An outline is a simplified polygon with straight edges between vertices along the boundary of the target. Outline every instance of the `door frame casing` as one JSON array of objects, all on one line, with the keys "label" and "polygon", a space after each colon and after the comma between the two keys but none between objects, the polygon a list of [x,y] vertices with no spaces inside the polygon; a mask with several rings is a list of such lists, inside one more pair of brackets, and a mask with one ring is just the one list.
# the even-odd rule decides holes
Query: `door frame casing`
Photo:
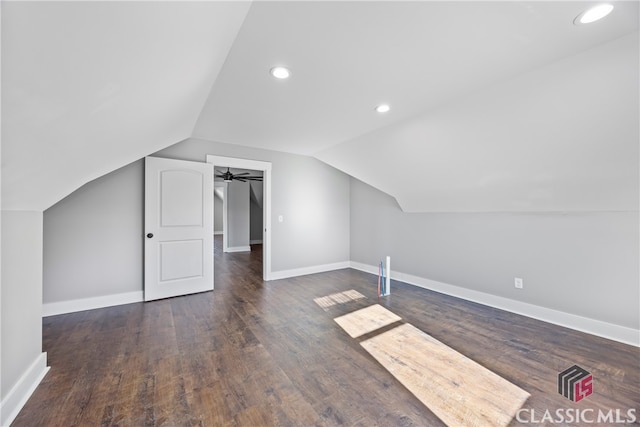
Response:
[{"label": "door frame casing", "polygon": [[206,155],[206,163],[213,163],[214,173],[216,167],[226,167],[255,170],[263,172],[263,280],[267,281],[271,280],[272,273],[271,266],[271,245],[272,241],[271,232],[271,199],[272,163],[270,162],[239,158],[211,155]]}]

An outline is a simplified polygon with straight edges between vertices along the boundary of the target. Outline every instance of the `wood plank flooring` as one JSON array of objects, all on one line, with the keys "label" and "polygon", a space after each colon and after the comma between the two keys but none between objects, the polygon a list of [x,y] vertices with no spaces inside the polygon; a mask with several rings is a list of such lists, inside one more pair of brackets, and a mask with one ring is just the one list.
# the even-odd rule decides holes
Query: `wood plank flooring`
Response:
[{"label": "wood plank flooring", "polygon": [[423,403],[449,426],[472,427],[501,427],[509,425],[530,394],[442,343],[410,324],[406,323],[361,342],[361,345]]},{"label": "wood plank flooring", "polygon": [[[377,279],[373,276],[350,269],[263,283],[260,246],[250,253],[222,254],[220,239],[216,239],[215,290],[207,293],[43,318],[43,351],[47,351],[50,371],[11,426],[338,426],[443,426],[442,421],[432,413],[332,319],[376,303]],[[379,303],[421,330],[531,394],[523,407],[540,414],[562,408],[624,409],[637,408],[640,397],[640,350],[633,347],[395,282],[392,295],[381,299]],[[594,376],[594,393],[576,404],[557,393],[557,374],[576,363]],[[322,308],[313,299],[353,289],[362,294],[363,298]],[[521,425],[514,419],[510,425]]]}]

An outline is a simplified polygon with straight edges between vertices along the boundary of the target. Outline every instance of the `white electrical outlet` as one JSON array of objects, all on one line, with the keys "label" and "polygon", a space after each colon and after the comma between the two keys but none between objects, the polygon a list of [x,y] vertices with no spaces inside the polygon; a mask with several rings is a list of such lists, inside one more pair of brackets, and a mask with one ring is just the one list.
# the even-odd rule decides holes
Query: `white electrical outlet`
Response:
[{"label": "white electrical outlet", "polygon": [[523,279],[521,278],[516,277],[514,280],[515,288],[522,289],[523,289]]}]

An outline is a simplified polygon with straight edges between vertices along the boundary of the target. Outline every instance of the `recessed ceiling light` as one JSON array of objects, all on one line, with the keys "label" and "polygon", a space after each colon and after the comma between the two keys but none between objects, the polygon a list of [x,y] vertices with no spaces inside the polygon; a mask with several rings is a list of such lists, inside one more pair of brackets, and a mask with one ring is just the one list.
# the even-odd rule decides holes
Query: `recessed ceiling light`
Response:
[{"label": "recessed ceiling light", "polygon": [[601,4],[587,10],[583,12],[574,19],[574,24],[578,25],[591,23],[601,19],[608,15],[613,9],[613,6],[609,4]]},{"label": "recessed ceiling light", "polygon": [[375,109],[378,113],[385,113],[389,111],[390,110],[390,106],[387,104],[380,104],[382,105],[378,105]]},{"label": "recessed ceiling light", "polygon": [[271,75],[276,78],[279,79],[286,79],[290,76],[290,72],[287,68],[280,66],[276,66],[278,67],[273,67],[270,71]]}]

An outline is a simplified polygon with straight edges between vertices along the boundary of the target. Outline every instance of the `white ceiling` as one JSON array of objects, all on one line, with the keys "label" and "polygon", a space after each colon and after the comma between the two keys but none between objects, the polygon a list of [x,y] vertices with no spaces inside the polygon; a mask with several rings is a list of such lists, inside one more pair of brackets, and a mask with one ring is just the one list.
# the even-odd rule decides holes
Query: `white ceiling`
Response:
[{"label": "white ceiling", "polygon": [[[493,2],[380,1],[276,2],[2,2],[2,169],[3,209],[45,209],[87,181],[190,136],[234,144],[312,155],[395,196],[406,211],[580,210],[628,209],[630,194],[637,191],[637,79],[638,1],[617,1],[611,16],[591,25],[573,26],[573,18],[594,2],[573,1]],[[598,84],[598,99],[579,94],[579,85],[587,82],[582,66],[593,71],[589,75],[614,80]],[[570,128],[594,121],[604,111],[607,121],[594,132],[583,130],[572,136]],[[268,73],[273,65],[290,66],[293,75],[286,81],[275,81]],[[372,110],[380,102],[388,102],[393,110],[382,116]],[[574,191],[581,183],[598,184],[599,192]],[[619,194],[613,199],[602,196],[614,187]],[[572,155],[583,143],[588,148],[583,155]],[[380,170],[399,171],[391,177]],[[600,59],[613,65],[598,67]]]},{"label": "white ceiling", "polygon": [[553,63],[477,92],[463,99],[402,122],[370,133],[316,154],[318,158],[394,196],[405,212],[541,212],[638,211],[640,117],[639,98],[638,37],[636,33]]},{"label": "white ceiling", "polygon": [[249,4],[240,2],[12,2],[2,1],[2,209],[23,210],[44,210],[87,182],[126,164],[189,137],[198,116],[247,12]]},{"label": "white ceiling", "polygon": [[[580,1],[488,2],[385,1],[377,2],[257,2],[253,4],[194,129],[194,137],[310,155],[323,149],[449,103],[480,89],[627,34],[638,29],[638,2],[619,3],[607,21],[580,27],[573,25],[573,18],[593,3]],[[287,65],[293,74],[288,81],[276,81],[268,73],[273,65]],[[381,117],[373,108],[381,102],[390,103],[392,111]]]}]

